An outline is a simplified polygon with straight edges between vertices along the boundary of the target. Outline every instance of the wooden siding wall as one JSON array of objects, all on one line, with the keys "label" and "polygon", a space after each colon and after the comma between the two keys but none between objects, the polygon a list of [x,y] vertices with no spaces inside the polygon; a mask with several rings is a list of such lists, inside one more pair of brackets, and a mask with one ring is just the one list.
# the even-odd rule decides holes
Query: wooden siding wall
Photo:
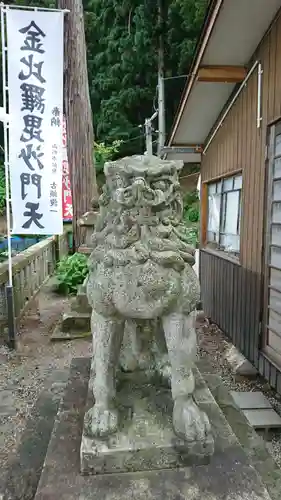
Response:
[{"label": "wooden siding wall", "polygon": [[[263,274],[263,244],[266,174],[266,165],[265,160],[267,129],[269,123],[281,117],[281,16],[278,16],[269,34],[264,39],[252,61],[259,59],[263,68],[262,87],[262,121],[261,128],[257,129],[257,69],[237,100],[202,160],[201,171],[202,182],[208,182],[215,178],[222,177],[241,169],[243,178],[240,253],[240,264],[233,263],[203,249],[200,253],[200,270],[203,305],[207,314],[223,329],[237,347],[265,374],[264,366],[269,363],[265,360],[259,360],[258,349],[260,340],[259,333],[262,306]],[[267,368],[269,378],[271,368]]]}]

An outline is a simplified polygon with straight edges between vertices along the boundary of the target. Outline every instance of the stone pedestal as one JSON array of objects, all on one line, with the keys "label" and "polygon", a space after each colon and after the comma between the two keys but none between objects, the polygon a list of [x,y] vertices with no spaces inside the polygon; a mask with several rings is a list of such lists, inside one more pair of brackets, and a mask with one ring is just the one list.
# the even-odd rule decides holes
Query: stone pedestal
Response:
[{"label": "stone pedestal", "polygon": [[[90,321],[91,315],[91,307],[89,306],[86,292],[87,278],[79,288],[76,296],[72,303],[70,312],[63,314],[62,320],[55,329],[52,336],[52,340],[67,340],[84,337],[91,337]],[[97,212],[89,211],[84,214],[78,222],[79,225],[85,227],[86,229],[85,243],[79,247],[78,252],[89,256],[91,253],[91,239],[97,215]]]},{"label": "stone pedestal", "polygon": [[[156,380],[152,384],[149,378],[140,372],[132,374],[120,374],[118,392],[118,405],[120,409],[120,424],[118,432],[105,439],[89,438],[86,431],[87,425],[85,416],[80,452],[81,466],[81,474],[96,474],[168,469],[185,465],[198,465],[207,464],[214,451],[214,441],[211,435],[204,448],[200,442],[187,443],[177,437],[174,433],[172,423],[172,417],[173,403],[170,389],[160,385],[160,381]],[[195,398],[199,405],[213,398],[205,386],[201,388],[201,382],[197,376]],[[88,391],[87,409],[93,406],[92,390]]]}]

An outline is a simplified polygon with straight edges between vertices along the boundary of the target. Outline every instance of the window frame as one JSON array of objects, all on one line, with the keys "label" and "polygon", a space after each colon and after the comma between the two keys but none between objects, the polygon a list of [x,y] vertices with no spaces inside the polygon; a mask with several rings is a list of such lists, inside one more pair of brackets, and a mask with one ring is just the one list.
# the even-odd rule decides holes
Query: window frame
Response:
[{"label": "window frame", "polygon": [[[243,172],[240,170],[232,172],[227,175],[208,180],[203,182],[201,188],[201,209],[202,213],[201,224],[201,248],[217,252],[221,255],[228,256],[236,260],[239,259],[241,250],[241,237],[242,215],[242,201],[243,179]],[[222,209],[225,203],[227,208],[227,193],[232,193],[235,192],[239,192],[237,222],[237,236],[239,236],[239,251],[231,251],[224,248],[221,244],[221,235],[231,235],[223,230],[223,223],[225,225],[225,220],[227,211]],[[216,184],[215,194],[220,194],[220,217],[218,237],[220,241],[208,241],[208,234],[209,210],[209,186]],[[230,179],[232,179],[231,189],[223,189],[224,182]],[[235,188],[235,180],[237,177],[241,177],[241,187]],[[221,187],[218,191],[218,186],[221,182]]]},{"label": "window frame", "polygon": [[[279,119],[268,125],[267,134],[267,148],[268,154],[265,162],[266,168],[266,176],[265,180],[266,192],[266,205],[264,233],[263,239],[264,253],[264,266],[263,270],[264,274],[263,312],[262,321],[262,339],[261,348],[263,355],[269,362],[275,364],[280,370],[281,362],[281,355],[279,349],[275,347],[270,339],[270,333],[280,338],[279,332],[274,330],[270,324],[270,311],[278,315],[278,311],[276,312],[274,306],[270,304],[270,295],[271,291],[279,291],[279,285],[272,281],[272,272],[280,273],[280,268],[272,261],[271,254],[272,248],[280,248],[280,243],[273,240],[273,227],[280,226],[281,223],[273,220],[273,207],[275,203],[281,203],[280,197],[275,199],[274,190],[274,183],[281,182],[281,173],[275,171],[276,161],[281,160],[281,150],[277,149],[277,137],[281,135],[281,120]],[[280,142],[278,144],[280,149]]]}]

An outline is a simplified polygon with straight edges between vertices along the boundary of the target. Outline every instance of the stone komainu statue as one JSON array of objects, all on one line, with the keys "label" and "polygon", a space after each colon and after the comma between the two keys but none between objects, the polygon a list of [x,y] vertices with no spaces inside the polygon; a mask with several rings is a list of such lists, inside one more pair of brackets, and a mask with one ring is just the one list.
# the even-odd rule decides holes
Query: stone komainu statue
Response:
[{"label": "stone komainu statue", "polygon": [[93,249],[89,262],[88,299],[92,309],[93,357],[92,369],[94,374],[92,380],[95,404],[87,414],[89,434],[93,436],[102,437],[115,432],[118,427],[118,413],[115,403],[115,388],[116,370],[121,358],[124,368],[131,370],[144,362],[145,354],[138,328],[141,323],[149,321],[156,326],[153,340],[149,345],[155,368],[170,371],[172,395],[174,401],[173,422],[175,433],[187,441],[204,441],[210,433],[210,425],[207,417],[197,406],[193,399],[194,383],[192,364],[196,355],[196,337],[193,312],[199,300],[200,293],[198,279],[192,267],[194,263],[194,250],[186,241],[181,223],[183,207],[177,170],[182,166],[181,162],[161,160],[155,157],[130,157],[105,164],[106,181],[100,200],[100,212],[92,239]]}]

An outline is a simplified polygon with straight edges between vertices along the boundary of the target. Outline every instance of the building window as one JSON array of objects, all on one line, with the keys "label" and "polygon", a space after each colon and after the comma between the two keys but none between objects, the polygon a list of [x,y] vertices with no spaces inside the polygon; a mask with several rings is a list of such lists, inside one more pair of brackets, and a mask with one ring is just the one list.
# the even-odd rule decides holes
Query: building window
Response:
[{"label": "building window", "polygon": [[241,201],[242,179],[242,175],[237,175],[232,177],[228,177],[215,182],[208,184],[208,212],[207,235],[207,242],[214,248],[238,255],[240,248],[240,235],[241,213]]}]

